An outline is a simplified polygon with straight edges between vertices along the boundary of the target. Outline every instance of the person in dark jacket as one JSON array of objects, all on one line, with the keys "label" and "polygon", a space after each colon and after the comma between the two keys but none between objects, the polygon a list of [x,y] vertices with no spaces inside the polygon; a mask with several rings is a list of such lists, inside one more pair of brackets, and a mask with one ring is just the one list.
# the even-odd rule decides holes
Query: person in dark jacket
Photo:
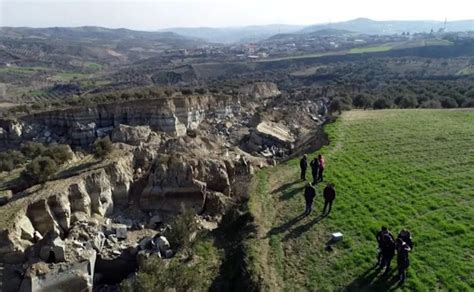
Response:
[{"label": "person in dark jacket", "polygon": [[[324,199],[325,201],[323,210],[323,214],[329,214],[331,210],[332,206],[332,204],[336,196],[336,193],[335,188],[333,184],[328,183],[323,192]],[[327,213],[326,212],[326,208],[329,207]]]},{"label": "person in dark jacket", "polygon": [[317,157],[315,157],[310,163],[311,170],[313,179],[313,183],[311,184],[315,185],[317,184],[319,176],[319,161]]},{"label": "person in dark jacket", "polygon": [[306,153],[300,161],[301,176],[301,180],[306,180],[306,172],[308,164],[307,161],[307,156]]},{"label": "person in dark jacket", "polygon": [[407,229],[402,229],[399,233],[397,237],[397,239],[399,238],[404,242],[410,247],[410,250],[413,250],[413,244],[412,237],[410,231],[406,230]]},{"label": "person in dark jacket", "polygon": [[377,265],[380,265],[380,267],[383,267],[382,262],[382,253],[383,237],[386,233],[392,240],[393,242],[394,238],[392,234],[388,229],[387,227],[383,226],[382,226],[380,231],[376,234],[376,238],[378,245],[378,246]]},{"label": "person in dark jacket", "polygon": [[411,250],[410,246],[400,238],[397,238],[396,242],[397,256],[398,276],[401,283],[403,283],[406,279],[406,271],[408,268],[410,263],[409,262],[409,253]]},{"label": "person in dark jacket", "polygon": [[305,210],[304,215],[309,215],[312,210],[313,201],[316,195],[316,192],[313,186],[309,183],[308,183],[305,188],[304,191],[305,202],[306,206]]},{"label": "person in dark jacket", "polygon": [[391,262],[395,254],[396,246],[395,247],[395,242],[392,237],[388,234],[383,234],[382,237],[381,243],[382,243],[381,247],[382,259],[382,267],[386,268],[385,269],[384,274],[385,275],[389,274]]}]

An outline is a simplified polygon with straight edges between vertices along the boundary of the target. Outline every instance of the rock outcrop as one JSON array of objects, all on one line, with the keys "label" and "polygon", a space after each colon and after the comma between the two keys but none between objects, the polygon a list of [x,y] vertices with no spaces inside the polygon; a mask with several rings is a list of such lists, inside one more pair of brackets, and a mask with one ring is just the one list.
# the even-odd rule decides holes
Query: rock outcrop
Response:
[{"label": "rock outcrop", "polygon": [[207,193],[211,191],[218,192],[229,196],[231,192],[231,178],[229,178],[229,171],[225,163],[219,160],[191,159],[185,158],[181,155],[162,155],[157,159],[149,177],[147,184],[141,196],[140,201],[142,208],[146,208],[169,212],[179,212],[182,207],[192,209],[199,213],[204,209]]},{"label": "rock outcrop", "polygon": [[244,96],[246,96],[255,99],[261,99],[273,97],[280,95],[281,93],[278,88],[276,84],[271,82],[255,82],[257,83],[248,84],[240,87],[239,89],[239,93]]},{"label": "rock outcrop", "polygon": [[[54,142],[65,143],[75,146],[88,146],[98,137],[102,137],[111,134],[113,130],[121,125],[138,126],[147,125],[154,131],[167,133],[174,136],[184,136],[187,129],[196,128],[204,119],[206,115],[216,115],[222,118],[240,112],[240,99],[229,96],[220,96],[204,95],[202,96],[182,96],[170,98],[164,98],[145,100],[136,100],[122,103],[102,104],[91,107],[80,107],[61,110],[53,110],[20,117],[15,121],[6,120],[0,121],[0,146],[16,145],[20,142],[30,140],[48,143]],[[116,135],[117,139],[125,140],[129,139],[135,140],[131,132],[128,137],[123,126]],[[137,141],[131,141],[134,145]]]}]

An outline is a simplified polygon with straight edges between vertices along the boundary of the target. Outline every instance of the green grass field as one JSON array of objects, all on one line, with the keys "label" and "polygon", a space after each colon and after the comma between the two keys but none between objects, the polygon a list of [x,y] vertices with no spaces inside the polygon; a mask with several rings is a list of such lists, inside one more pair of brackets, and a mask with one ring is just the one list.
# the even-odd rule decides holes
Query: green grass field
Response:
[{"label": "green grass field", "polygon": [[382,44],[384,45],[373,46],[357,48],[350,49],[349,52],[349,53],[354,54],[361,53],[365,53],[382,52],[391,50],[393,47],[392,45],[388,44]]},{"label": "green grass field", "polygon": [[[332,212],[328,217],[321,217],[322,202],[321,193],[323,186],[318,184],[314,212],[303,219],[297,218],[304,210],[303,183],[299,181],[298,159],[260,172],[255,177],[253,194],[248,204],[258,227],[257,236],[246,243],[248,268],[263,285],[263,290],[282,291],[386,291],[394,290],[417,291],[473,291],[474,284],[474,110],[385,110],[381,111],[347,111],[334,123],[325,127],[331,143],[319,151],[326,156],[327,166],[325,180],[336,184],[337,195]],[[387,225],[395,236],[402,227],[412,231],[416,248],[410,255],[411,264],[407,281],[402,287],[398,285],[396,275],[396,258],[392,263],[392,273],[384,278],[374,266],[376,259],[375,233],[383,225]],[[325,246],[332,232],[344,233],[344,240],[334,245],[334,251],[326,251]]]}]

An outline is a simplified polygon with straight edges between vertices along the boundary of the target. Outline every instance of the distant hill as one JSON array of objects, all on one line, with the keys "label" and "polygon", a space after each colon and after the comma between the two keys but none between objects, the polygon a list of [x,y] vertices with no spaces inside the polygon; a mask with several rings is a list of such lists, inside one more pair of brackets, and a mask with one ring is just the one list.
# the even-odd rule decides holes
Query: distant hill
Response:
[{"label": "distant hill", "polygon": [[199,42],[204,42],[199,40],[187,37],[171,32],[158,32],[138,31],[127,29],[112,29],[100,27],[88,26],[82,27],[60,27],[40,28],[18,27],[0,27],[0,39],[4,39],[8,38],[13,39],[50,39],[61,40],[84,41],[91,41],[91,40],[104,42],[109,41],[137,40],[158,41],[164,43],[178,43],[182,45],[194,45]]},{"label": "distant hill", "polygon": [[262,40],[276,34],[285,33],[292,33],[300,30],[304,28],[304,26],[274,24],[272,25],[238,27],[214,28],[205,27],[195,28],[171,28],[163,30],[162,31],[172,32],[184,36],[202,39],[209,42],[220,43],[249,42]]},{"label": "distant hill", "polygon": [[265,40],[263,41],[266,42],[279,41],[293,39],[295,40],[301,38],[306,38],[311,37],[318,38],[316,37],[338,36],[356,34],[355,32],[347,30],[329,28],[325,28],[327,29],[324,29],[303,33],[300,31],[294,33],[278,34],[272,36]]},{"label": "distant hill", "polygon": [[0,63],[12,63],[19,66],[40,67],[44,66],[49,67],[53,64],[55,68],[60,68],[69,70],[86,65],[91,62],[103,65],[123,64],[138,60],[145,59],[167,50],[192,48],[206,44],[204,41],[179,35],[171,32],[153,32],[137,31],[126,29],[111,29],[99,27],[76,27],[72,28],[66,27],[38,28],[16,27],[0,27]]},{"label": "distant hill", "polygon": [[[435,31],[444,28],[444,21],[377,21],[365,18],[359,18],[353,20],[328,24],[320,24],[308,26],[298,32],[307,33],[327,29],[349,30],[360,33],[369,34],[393,34],[405,32],[415,33],[416,32],[429,32],[433,29]],[[464,20],[462,21],[448,21],[446,27],[447,31],[467,31],[474,30],[474,20]]]}]

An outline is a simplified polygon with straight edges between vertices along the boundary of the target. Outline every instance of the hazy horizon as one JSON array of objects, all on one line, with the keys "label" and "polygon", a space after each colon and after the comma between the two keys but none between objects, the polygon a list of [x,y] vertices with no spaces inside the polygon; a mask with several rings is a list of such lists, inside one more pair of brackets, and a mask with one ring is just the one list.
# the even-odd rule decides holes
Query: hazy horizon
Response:
[{"label": "hazy horizon", "polygon": [[235,1],[228,0],[214,1],[189,0],[183,1],[171,1],[129,0],[125,2],[110,0],[95,1],[91,0],[80,1],[68,0],[57,1],[41,0],[34,1],[14,0],[0,0],[0,26],[27,27],[63,27],[96,26],[111,28],[124,28],[150,31],[181,27],[201,28],[206,27],[240,27],[256,25],[306,25],[345,21],[357,18],[369,18],[375,20],[434,20],[441,21],[470,20],[474,17],[470,12],[474,11],[474,4],[466,0],[451,0],[449,6],[424,0],[420,1],[401,0],[396,2],[386,3],[370,0],[362,0],[357,2],[337,0],[331,2],[299,0],[288,1],[270,0],[251,1],[247,0]]}]

